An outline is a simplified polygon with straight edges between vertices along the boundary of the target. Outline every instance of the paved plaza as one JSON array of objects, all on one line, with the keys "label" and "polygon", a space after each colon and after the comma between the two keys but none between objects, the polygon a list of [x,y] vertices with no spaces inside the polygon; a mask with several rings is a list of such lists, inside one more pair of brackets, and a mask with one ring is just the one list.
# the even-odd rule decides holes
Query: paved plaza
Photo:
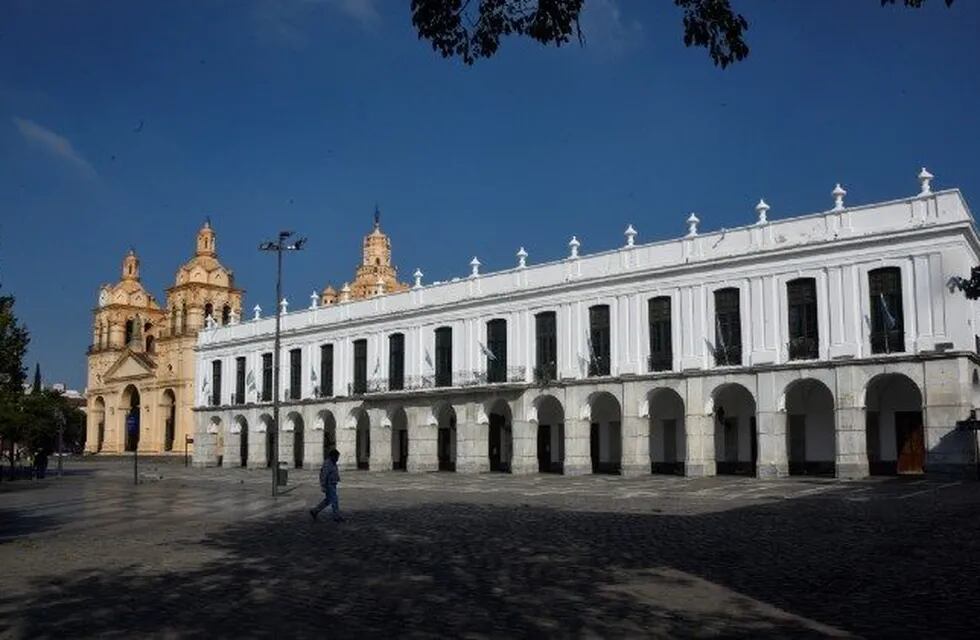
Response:
[{"label": "paved plaza", "polygon": [[345,472],[340,499],[348,522],[311,521],[306,511],[319,497],[314,471],[292,471],[286,493],[273,500],[268,471],[234,469],[185,469],[176,461],[145,461],[141,485],[134,487],[128,460],[71,460],[66,478],[0,484],[0,638],[96,636],[226,637],[237,636],[323,637],[382,636],[438,637],[963,637],[975,630],[980,592],[980,484],[910,478],[841,482],[816,478],[761,482],[750,478],[578,477]]}]

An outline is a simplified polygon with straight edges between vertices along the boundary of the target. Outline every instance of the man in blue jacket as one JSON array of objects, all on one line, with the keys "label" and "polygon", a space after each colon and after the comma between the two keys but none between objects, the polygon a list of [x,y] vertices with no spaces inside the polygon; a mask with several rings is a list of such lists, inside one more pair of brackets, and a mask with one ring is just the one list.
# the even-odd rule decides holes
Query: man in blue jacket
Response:
[{"label": "man in blue jacket", "polygon": [[311,518],[315,521],[319,513],[329,505],[331,507],[334,521],[339,522],[344,521],[339,511],[339,501],[337,489],[337,484],[341,481],[337,464],[339,457],[339,452],[334,448],[326,456],[320,471],[319,478],[321,488],[325,495],[324,499],[310,511]]}]

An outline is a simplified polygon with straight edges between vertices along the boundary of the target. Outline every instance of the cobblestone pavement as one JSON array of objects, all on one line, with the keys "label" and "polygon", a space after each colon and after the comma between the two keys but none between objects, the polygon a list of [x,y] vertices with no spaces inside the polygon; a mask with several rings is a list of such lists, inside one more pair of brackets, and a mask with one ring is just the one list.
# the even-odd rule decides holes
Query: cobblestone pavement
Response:
[{"label": "cobblestone pavement", "polygon": [[436,637],[964,637],[975,631],[980,581],[980,484],[918,479],[878,479],[858,482],[800,479],[764,482],[746,478],[643,478],[425,474],[346,472],[340,489],[346,523],[311,522],[306,510],[319,498],[314,471],[292,471],[287,491],[273,500],[268,471],[229,469],[186,470],[176,462],[145,461],[141,485],[133,486],[131,468],[126,460],[71,461],[66,478],[0,484],[0,638],[104,636],[217,637],[244,636],[320,637],[383,636]]}]

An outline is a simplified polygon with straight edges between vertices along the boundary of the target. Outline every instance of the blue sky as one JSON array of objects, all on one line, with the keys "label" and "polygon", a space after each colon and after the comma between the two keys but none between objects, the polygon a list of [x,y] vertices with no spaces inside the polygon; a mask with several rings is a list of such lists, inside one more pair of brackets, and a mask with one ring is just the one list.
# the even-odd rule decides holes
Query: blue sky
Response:
[{"label": "blue sky", "polygon": [[475,254],[487,271],[512,266],[518,246],[526,246],[530,263],[565,256],[570,235],[577,234],[585,253],[619,246],[628,222],[638,228],[641,241],[681,236],[688,212],[697,211],[706,230],[752,222],[754,203],[765,196],[773,219],[830,208],[833,183],[843,182],[851,204],[912,195],[922,164],[936,174],[936,188],[959,186],[969,198],[980,199],[980,118],[976,115],[980,88],[980,2],[959,0],[948,11],[939,0],[919,11],[879,7],[878,0],[812,2],[736,1],[749,21],[750,58],[724,71],[714,67],[703,50],[682,46],[680,14],[668,0],[586,0],[585,42],[557,49],[509,40],[495,58],[470,67],[439,57],[412,30],[407,0],[97,2],[8,0],[0,4],[0,286],[17,297],[17,312],[33,334],[27,365],[40,361],[45,378],[83,388],[91,315],[100,283],[117,280],[124,251],[133,245],[141,256],[143,281],[162,303],[177,268],[193,251],[194,234],[208,215],[217,229],[219,255],[247,291],[245,306],[270,308],[274,292],[273,258],[256,251],[258,242],[286,226],[309,236],[308,251],[288,256],[285,287],[293,306],[307,304],[311,290],[351,278],[377,202],[404,281],[420,266],[428,281],[466,274]]}]

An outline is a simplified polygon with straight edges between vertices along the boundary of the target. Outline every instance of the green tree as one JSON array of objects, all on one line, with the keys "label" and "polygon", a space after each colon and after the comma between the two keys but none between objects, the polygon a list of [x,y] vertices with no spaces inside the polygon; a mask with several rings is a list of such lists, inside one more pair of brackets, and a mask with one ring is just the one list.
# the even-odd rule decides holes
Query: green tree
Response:
[{"label": "green tree", "polygon": [[15,444],[24,440],[24,416],[22,411],[23,385],[26,378],[26,370],[23,365],[23,360],[30,338],[26,327],[19,323],[14,313],[14,296],[0,296],[0,444],[2,444],[2,453],[9,457],[11,468],[14,464],[14,450]]},{"label": "green tree", "polygon": [[[467,64],[473,64],[477,59],[491,57],[498,51],[502,38],[511,35],[527,37],[546,45],[560,46],[568,43],[574,35],[582,45],[586,41],[579,19],[586,0],[411,0],[412,22],[420,37],[430,41],[433,48],[445,57],[459,57]],[[732,9],[731,0],[673,0],[673,4],[682,11],[684,45],[705,48],[714,64],[723,68],[746,57],[750,51],[745,36],[749,24],[746,18]],[[882,6],[900,3],[907,7],[920,8],[925,0],[879,0]],[[949,7],[954,0],[940,0]]]}]

